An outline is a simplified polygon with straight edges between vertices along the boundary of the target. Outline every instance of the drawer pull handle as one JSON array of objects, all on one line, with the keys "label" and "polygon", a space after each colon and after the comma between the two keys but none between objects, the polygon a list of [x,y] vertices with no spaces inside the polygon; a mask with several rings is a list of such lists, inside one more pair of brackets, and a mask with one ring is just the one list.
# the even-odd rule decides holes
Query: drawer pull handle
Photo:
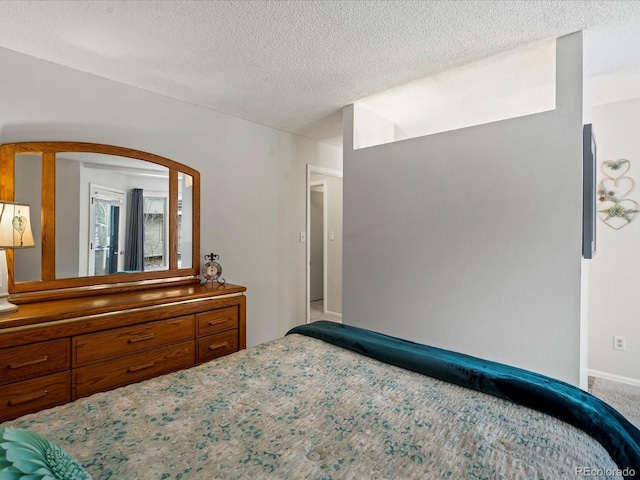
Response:
[{"label": "drawer pull handle", "polygon": [[218,350],[224,348],[228,346],[228,342],[222,342],[224,343],[213,344],[208,347],[208,350],[211,351]]},{"label": "drawer pull handle", "polygon": [[140,336],[129,338],[127,343],[131,344],[143,341],[150,340],[154,338],[154,334],[152,333],[147,333],[149,334],[138,335]]},{"label": "drawer pull handle", "polygon": [[234,319],[228,317],[224,317],[219,319],[209,321],[208,326],[212,326],[218,324],[227,322]]},{"label": "drawer pull handle", "polygon": [[38,400],[47,396],[49,391],[44,390],[39,392],[35,392],[30,394],[23,395],[14,399],[9,401],[8,404],[10,406],[17,406]]},{"label": "drawer pull handle", "polygon": [[138,365],[129,367],[128,370],[129,373],[132,373],[151,368],[156,364],[152,361],[145,364]]},{"label": "drawer pull handle", "polygon": [[48,360],[48,356],[41,356],[43,357],[39,357],[24,361],[15,363],[10,363],[9,366],[10,369],[16,369],[34,365],[47,362]]}]

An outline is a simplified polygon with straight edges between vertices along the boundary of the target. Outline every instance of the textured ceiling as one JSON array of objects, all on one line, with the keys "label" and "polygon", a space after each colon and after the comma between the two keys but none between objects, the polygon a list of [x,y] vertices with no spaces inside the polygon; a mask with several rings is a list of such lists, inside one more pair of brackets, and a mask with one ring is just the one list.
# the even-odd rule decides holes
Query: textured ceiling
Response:
[{"label": "textured ceiling", "polygon": [[640,1],[485,1],[131,1],[0,1],[0,46],[275,128],[325,141],[341,134],[340,107],[371,95],[530,43],[583,30],[593,79],[594,102],[601,104],[640,96]]}]

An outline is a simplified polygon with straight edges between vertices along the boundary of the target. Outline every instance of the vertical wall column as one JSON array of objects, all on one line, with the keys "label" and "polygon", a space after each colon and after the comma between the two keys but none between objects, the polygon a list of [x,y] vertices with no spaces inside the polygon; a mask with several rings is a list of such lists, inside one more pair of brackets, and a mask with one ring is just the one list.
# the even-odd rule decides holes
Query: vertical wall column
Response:
[{"label": "vertical wall column", "polygon": [[580,383],[582,187],[582,34],[574,34],[557,40],[557,110],[354,150],[354,122],[359,121],[352,105],[344,108],[344,227],[343,322],[424,343],[510,364],[555,377],[576,385]]},{"label": "vertical wall column", "polygon": [[[562,155],[567,161],[567,166],[572,168],[574,173],[567,176],[567,182],[573,182],[572,189],[582,192],[582,128],[585,122],[584,118],[589,106],[585,99],[583,32],[577,32],[558,39],[556,45],[556,108],[558,123],[558,128],[570,141],[561,143]],[[580,312],[580,318],[579,329],[576,335],[579,351],[579,384],[581,388],[587,389],[588,353],[588,323],[589,301],[588,289],[589,281],[589,261],[581,259]]]}]

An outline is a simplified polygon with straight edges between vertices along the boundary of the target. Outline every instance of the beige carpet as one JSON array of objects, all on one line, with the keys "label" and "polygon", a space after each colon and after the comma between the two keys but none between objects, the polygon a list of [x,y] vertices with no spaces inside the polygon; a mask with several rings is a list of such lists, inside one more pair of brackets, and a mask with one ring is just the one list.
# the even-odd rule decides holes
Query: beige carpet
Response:
[{"label": "beige carpet", "polygon": [[341,315],[337,315],[323,312],[323,300],[318,300],[310,303],[310,321],[312,322],[318,320],[328,320],[340,323],[342,323],[342,319]]},{"label": "beige carpet", "polygon": [[595,396],[606,402],[628,419],[631,423],[640,429],[640,387],[595,377],[589,377],[589,392]]}]

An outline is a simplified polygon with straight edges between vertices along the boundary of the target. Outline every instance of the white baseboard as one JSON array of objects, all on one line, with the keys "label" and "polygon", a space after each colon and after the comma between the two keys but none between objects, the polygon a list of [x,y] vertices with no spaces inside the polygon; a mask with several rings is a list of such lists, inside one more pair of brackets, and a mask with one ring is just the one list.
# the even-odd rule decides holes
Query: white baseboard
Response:
[{"label": "white baseboard", "polygon": [[326,313],[340,318],[341,319],[342,319],[342,315],[341,313],[337,313],[326,310],[324,313]]},{"label": "white baseboard", "polygon": [[600,371],[589,369],[588,371],[588,375],[591,376],[618,382],[640,387],[640,379],[636,379]]}]

